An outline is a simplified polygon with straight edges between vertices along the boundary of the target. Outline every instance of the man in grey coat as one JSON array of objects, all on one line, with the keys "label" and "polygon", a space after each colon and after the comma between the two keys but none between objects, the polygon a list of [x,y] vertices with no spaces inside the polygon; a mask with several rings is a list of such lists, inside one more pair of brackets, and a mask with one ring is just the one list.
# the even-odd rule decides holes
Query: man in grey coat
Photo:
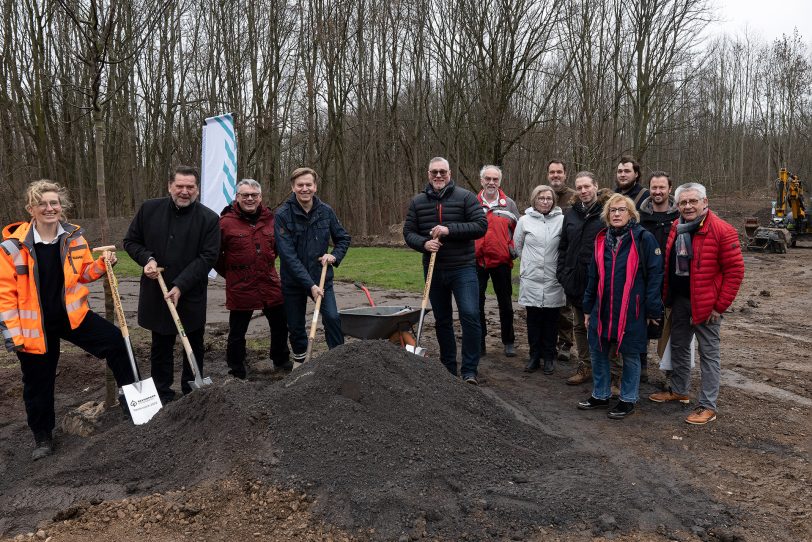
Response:
[{"label": "man in grey coat", "polygon": [[[138,320],[139,326],[152,331],[151,362],[151,374],[163,404],[171,401],[176,393],[172,389],[174,374],[173,354],[177,330],[157,280],[159,267],[164,268],[163,276],[170,289],[166,298],[175,304],[199,367],[202,371],[204,347],[203,343],[206,314],[208,274],[217,261],[220,245],[219,216],[198,202],[200,176],[196,167],[180,166],[175,169],[168,185],[169,197],[148,200],[144,202],[134,218],[124,239],[124,247],[133,260],[143,267],[140,285]],[[188,383],[194,377],[184,352],[181,388],[184,394],[192,391]]]}]

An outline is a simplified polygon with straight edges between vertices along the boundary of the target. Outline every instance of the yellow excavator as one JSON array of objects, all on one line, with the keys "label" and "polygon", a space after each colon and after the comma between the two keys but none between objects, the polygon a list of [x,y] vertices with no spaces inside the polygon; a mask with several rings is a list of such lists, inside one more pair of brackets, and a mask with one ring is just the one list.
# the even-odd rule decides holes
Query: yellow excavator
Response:
[{"label": "yellow excavator", "polygon": [[785,253],[787,245],[795,247],[798,238],[812,234],[812,221],[806,212],[804,195],[806,187],[806,183],[800,179],[798,175],[792,174],[785,168],[781,168],[776,183],[776,199],[773,203],[771,224],[764,226],[760,226],[756,217],[746,218],[745,228],[748,239],[747,249],[753,251]]}]

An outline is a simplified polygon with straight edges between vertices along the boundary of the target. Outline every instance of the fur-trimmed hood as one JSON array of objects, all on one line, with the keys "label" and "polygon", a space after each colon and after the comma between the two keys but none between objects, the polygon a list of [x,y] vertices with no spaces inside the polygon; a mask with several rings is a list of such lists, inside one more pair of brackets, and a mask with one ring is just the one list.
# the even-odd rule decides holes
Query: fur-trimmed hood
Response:
[{"label": "fur-trimmed hood", "polygon": [[[614,193],[613,191],[607,188],[603,188],[598,190],[597,197],[597,201],[600,207],[602,207]],[[570,201],[570,205],[579,212],[583,214],[585,210],[583,205],[582,205],[579,197],[577,191],[572,197]]]}]

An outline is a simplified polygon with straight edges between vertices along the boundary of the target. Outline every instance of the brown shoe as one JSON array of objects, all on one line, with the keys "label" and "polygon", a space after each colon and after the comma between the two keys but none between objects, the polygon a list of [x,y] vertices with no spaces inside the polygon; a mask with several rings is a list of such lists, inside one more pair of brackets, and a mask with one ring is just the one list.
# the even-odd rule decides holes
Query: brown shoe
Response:
[{"label": "brown shoe", "polygon": [[709,422],[716,420],[716,411],[700,406],[694,409],[692,413],[686,417],[685,421],[690,424],[697,425],[703,425]]},{"label": "brown shoe", "polygon": [[591,373],[591,369],[589,369],[584,366],[579,366],[577,372],[566,380],[567,385],[579,385],[589,381],[591,381],[592,376]]},{"label": "brown shoe", "polygon": [[661,392],[657,392],[649,396],[650,401],[661,403],[673,401],[678,401],[683,404],[687,404],[691,401],[688,396],[675,393],[671,391],[665,391]]}]

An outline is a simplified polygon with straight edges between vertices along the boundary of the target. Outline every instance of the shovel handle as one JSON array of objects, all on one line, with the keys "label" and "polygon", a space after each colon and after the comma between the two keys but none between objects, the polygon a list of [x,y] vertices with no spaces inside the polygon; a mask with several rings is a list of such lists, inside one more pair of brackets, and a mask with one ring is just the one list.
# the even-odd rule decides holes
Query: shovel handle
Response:
[{"label": "shovel handle", "polygon": [[187,336],[176,308],[172,301],[166,298],[168,294],[168,289],[162,274],[163,268],[157,268],[158,275],[157,279],[172,317],[174,321],[188,360],[196,381],[201,379],[200,371],[198,366],[189,340]]},{"label": "shovel handle", "polygon": [[433,252],[430,257],[427,272],[426,282],[425,284],[417,333],[414,347],[416,353],[419,346],[422,333],[425,315],[429,299],[429,294],[436,260],[437,252]]},{"label": "shovel handle", "polygon": [[[308,337],[308,346],[303,364],[309,361],[312,355],[312,349],[315,338],[320,306],[323,298],[323,294],[315,300],[315,306],[310,331]],[[327,270],[329,264],[325,261],[322,262],[323,267],[320,278],[319,287],[323,292]]]},{"label": "shovel handle", "polygon": [[[104,258],[107,278],[110,286],[111,295],[114,305],[114,309],[121,333],[125,343],[132,371],[136,382],[140,381],[140,376],[137,364],[134,357],[128,329],[119,291],[117,278],[113,270],[113,267],[108,258]],[[93,251],[115,251],[115,245],[94,248]]]},{"label": "shovel handle", "polygon": [[106,245],[108,246],[103,246],[90,249],[94,252],[110,251],[115,252],[116,250],[116,246],[114,245]]},{"label": "shovel handle", "polygon": [[[323,297],[323,295],[317,298],[315,302],[315,306],[313,318],[309,335],[309,337],[311,340],[315,338],[317,323],[320,307]],[[322,269],[319,285],[319,289],[323,290],[326,279],[327,268],[329,264],[325,262]]]}]

